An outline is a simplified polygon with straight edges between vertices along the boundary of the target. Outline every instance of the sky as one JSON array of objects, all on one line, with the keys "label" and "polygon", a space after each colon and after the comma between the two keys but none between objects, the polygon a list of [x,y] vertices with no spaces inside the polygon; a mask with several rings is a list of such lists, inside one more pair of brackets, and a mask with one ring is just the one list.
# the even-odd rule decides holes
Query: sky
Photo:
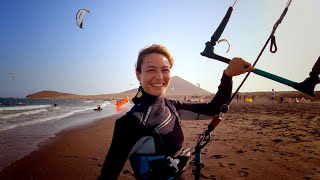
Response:
[{"label": "sky", "polygon": [[[235,2],[231,0],[203,0],[199,1],[189,0],[163,0],[159,1],[137,0],[110,0],[106,1],[98,0],[0,0],[0,97],[24,97],[30,94],[44,90],[48,90],[85,95],[117,93],[138,87],[139,83],[135,75],[135,64],[139,50],[154,43],[158,43],[167,47],[173,55],[175,62],[171,72],[171,76],[178,76],[213,93],[217,91],[221,76],[227,64],[201,56],[200,54],[223,18],[227,10]],[[278,51],[274,54],[269,51],[269,44],[255,67],[296,82],[301,82],[306,78],[320,55],[319,46],[320,39],[319,0],[293,0],[286,16],[275,33]],[[287,4],[287,0],[279,0],[275,1],[265,0],[256,1],[238,0],[234,7],[233,13],[221,39],[227,39],[230,44],[230,51],[226,53],[228,47],[226,42],[215,45],[215,53],[229,58],[236,57],[241,57],[250,63],[254,62],[270,34],[273,27]],[[239,92],[271,91],[290,91],[295,89],[252,73]],[[76,23],[76,13],[83,8],[91,11],[85,15],[83,29],[79,28]],[[233,77],[234,90],[239,86],[245,75]],[[315,88],[320,91],[320,84]],[[9,73],[14,73],[14,77]]]}]

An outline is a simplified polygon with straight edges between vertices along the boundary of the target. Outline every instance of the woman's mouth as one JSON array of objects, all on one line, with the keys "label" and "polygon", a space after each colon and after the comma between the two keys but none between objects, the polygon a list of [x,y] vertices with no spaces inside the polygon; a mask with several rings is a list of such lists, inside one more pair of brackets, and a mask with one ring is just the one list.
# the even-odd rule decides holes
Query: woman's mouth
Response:
[{"label": "woman's mouth", "polygon": [[164,85],[164,83],[152,83],[151,85],[154,87],[163,87]]}]

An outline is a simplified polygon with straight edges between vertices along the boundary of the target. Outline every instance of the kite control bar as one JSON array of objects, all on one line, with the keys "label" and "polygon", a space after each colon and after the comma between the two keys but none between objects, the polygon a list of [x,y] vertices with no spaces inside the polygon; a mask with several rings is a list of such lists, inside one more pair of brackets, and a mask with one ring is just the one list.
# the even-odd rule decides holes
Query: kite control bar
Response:
[{"label": "kite control bar", "polygon": [[[320,73],[320,56],[312,68],[312,71],[308,74],[311,75],[302,82],[298,83],[270,73],[256,68],[253,72],[254,73],[259,75],[289,86],[299,91],[314,97],[315,95],[314,91],[316,84],[320,83],[319,75]],[[233,10],[233,6],[229,6],[228,10],[220,24],[212,36],[210,41],[206,42],[204,51],[200,53],[201,55],[209,58],[218,60],[228,64],[230,63],[230,59],[224,57],[214,53],[214,47],[222,34],[229,20]],[[263,50],[268,43],[271,39],[271,45],[270,49],[272,53],[276,52],[277,48],[275,41],[274,33],[277,27],[281,22],[287,11],[291,1],[289,1],[286,8],[280,18],[275,25],[270,37],[263,48]],[[261,55],[262,51],[253,65],[253,67]],[[272,50],[273,46],[276,49]]]},{"label": "kite control bar", "polygon": [[[318,59],[316,62],[313,67],[311,72],[309,73],[309,77],[307,78],[302,82],[298,83],[287,79],[256,68],[253,72],[254,73],[267,78],[286,85],[291,87],[299,91],[314,97],[317,95],[314,92],[315,86],[320,83],[320,77],[319,79],[320,69],[320,55]],[[225,63],[229,64],[231,60],[227,58],[218,55],[214,53],[214,48],[208,41],[204,50],[201,54],[201,55],[209,58],[218,60]]]}]

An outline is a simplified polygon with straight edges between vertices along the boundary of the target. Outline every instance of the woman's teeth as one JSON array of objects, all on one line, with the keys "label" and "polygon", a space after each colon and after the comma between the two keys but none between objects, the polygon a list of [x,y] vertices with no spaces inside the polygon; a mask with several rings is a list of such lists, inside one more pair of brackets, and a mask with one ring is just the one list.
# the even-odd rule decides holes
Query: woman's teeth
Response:
[{"label": "woman's teeth", "polygon": [[164,85],[162,84],[152,84],[152,86],[157,87],[162,87]]}]

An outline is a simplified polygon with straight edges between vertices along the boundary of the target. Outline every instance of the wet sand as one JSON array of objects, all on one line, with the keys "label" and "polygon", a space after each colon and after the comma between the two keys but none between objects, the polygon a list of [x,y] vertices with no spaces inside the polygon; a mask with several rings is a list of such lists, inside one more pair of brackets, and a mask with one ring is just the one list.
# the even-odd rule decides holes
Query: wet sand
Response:
[{"label": "wet sand", "polygon": [[[204,166],[201,179],[320,179],[320,103],[298,103],[284,104],[265,102],[242,103],[234,102],[230,107],[229,112],[223,116],[223,120],[212,133],[212,139],[202,150],[202,158]],[[118,114],[87,125],[61,132],[49,140],[40,144],[38,150],[4,168],[0,173],[0,179],[96,179],[99,174],[112,137],[114,122],[122,114]],[[185,147],[191,147],[195,146],[198,134],[203,132],[210,120],[192,121],[182,121],[182,125],[185,135]],[[118,179],[134,179],[132,170],[128,161]],[[194,179],[192,172],[193,168],[191,164],[186,171],[188,179]]]}]

